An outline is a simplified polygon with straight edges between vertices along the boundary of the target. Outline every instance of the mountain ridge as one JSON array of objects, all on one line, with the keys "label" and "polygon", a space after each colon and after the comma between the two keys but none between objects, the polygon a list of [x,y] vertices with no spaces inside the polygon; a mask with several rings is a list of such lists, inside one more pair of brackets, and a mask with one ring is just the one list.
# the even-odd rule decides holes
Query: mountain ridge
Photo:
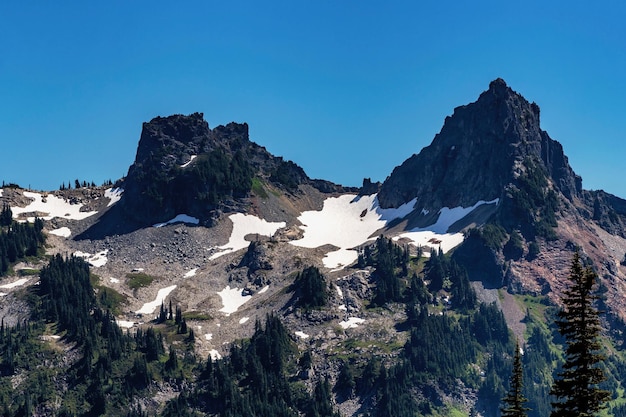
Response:
[{"label": "mountain ridge", "polygon": [[[6,187],[0,194],[1,202],[15,209],[15,220],[45,215],[49,254],[73,254],[90,262],[96,293],[121,300],[114,310],[117,324],[140,334],[152,326],[165,334],[164,343],[187,361],[192,353],[208,360],[205,371],[184,381],[200,391],[212,360],[232,354],[240,358],[250,336],[258,343],[260,322],[279,316],[290,343],[304,353],[289,378],[301,390],[313,393],[318,382],[326,379],[336,386],[331,398],[345,416],[361,416],[394,399],[385,396],[390,384],[413,399],[423,414],[446,415],[453,409],[468,415],[472,410],[495,417],[511,338],[527,340],[530,353],[538,345],[536,320],[548,320],[564,289],[572,254],[578,249],[600,277],[606,333],[618,338],[626,328],[626,201],[605,192],[582,190],[582,181],[569,165],[562,146],[540,128],[539,109],[498,79],[473,103],[456,108],[432,143],[397,167],[382,185],[366,179],[359,190],[309,178],[299,165],[274,156],[248,138],[248,125],[233,123],[211,129],[201,113],[158,117],[144,124],[135,160],[127,176],[115,185],[123,188],[90,187],[41,193]],[[139,401],[151,412],[160,412],[176,397],[198,412],[215,411],[203,400],[192,400],[193,393],[167,378],[148,386]],[[28,317],[28,305],[18,302],[21,285],[32,289],[36,279],[21,279],[16,271],[2,286],[6,299],[0,310],[11,324]],[[162,317],[175,306],[195,333],[193,345],[172,320]],[[421,344],[422,333],[450,337],[435,348]],[[442,363],[432,352],[444,352],[448,348],[467,348],[462,357],[452,355]],[[26,261],[23,267],[39,269],[45,260]],[[401,379],[417,371],[419,384]],[[398,364],[423,364],[404,371]],[[240,380],[242,390],[253,377]],[[536,389],[544,381],[534,382],[529,389]],[[422,354],[433,362],[421,363]]]}]

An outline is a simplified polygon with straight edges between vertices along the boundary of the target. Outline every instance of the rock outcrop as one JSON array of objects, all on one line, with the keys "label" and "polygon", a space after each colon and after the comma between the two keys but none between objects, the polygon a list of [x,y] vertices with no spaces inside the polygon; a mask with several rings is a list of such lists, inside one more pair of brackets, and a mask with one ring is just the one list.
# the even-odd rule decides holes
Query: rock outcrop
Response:
[{"label": "rock outcrop", "polygon": [[539,165],[542,171],[551,178],[554,186],[570,199],[581,193],[581,179],[572,170],[560,144],[552,139],[540,127],[540,109],[535,103],[531,103],[507,86],[501,78],[491,82],[488,90],[482,93],[476,102],[456,108],[452,116],[446,118],[444,125],[431,144],[396,168],[383,184],[378,198],[383,207],[397,207],[417,196],[420,208],[436,210],[442,207],[470,206],[479,201],[505,197],[505,190],[525,171],[528,159]]},{"label": "rock outcrop", "polygon": [[248,124],[231,123],[211,129],[200,112],[189,115],[175,115],[167,117],[157,117],[144,124],[135,159],[124,182],[125,191],[120,206],[127,217],[143,225],[166,221],[181,213],[199,218],[206,225],[210,225],[219,211],[242,211],[246,204],[246,198],[251,190],[253,177],[263,179],[288,192],[297,192],[300,184],[309,184],[323,192],[343,192],[345,188],[326,181],[310,179],[302,169],[294,163],[272,155],[264,148],[249,140]]}]

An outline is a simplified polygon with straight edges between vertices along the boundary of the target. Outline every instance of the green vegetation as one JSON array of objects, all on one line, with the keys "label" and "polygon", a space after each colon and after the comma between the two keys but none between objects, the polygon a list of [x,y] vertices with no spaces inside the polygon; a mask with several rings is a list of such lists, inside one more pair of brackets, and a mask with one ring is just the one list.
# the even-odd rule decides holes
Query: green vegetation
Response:
[{"label": "green vegetation", "polygon": [[551,394],[555,396],[557,400],[553,404],[552,417],[569,416],[575,415],[582,416],[594,416],[602,409],[606,408],[606,404],[610,397],[609,391],[601,389],[598,385],[608,379],[601,365],[606,358],[600,352],[602,346],[599,340],[601,329],[599,314],[593,303],[599,298],[593,293],[596,283],[596,274],[588,267],[584,269],[581,263],[580,255],[576,251],[572,264],[570,275],[570,286],[566,289],[562,300],[565,307],[558,313],[557,325],[561,334],[565,339],[565,361],[553,384]]},{"label": "green vegetation", "polygon": [[361,269],[366,266],[375,266],[372,276],[376,284],[375,294],[372,306],[382,306],[388,302],[399,302],[403,300],[405,288],[408,280],[409,253],[407,248],[402,248],[393,243],[391,239],[386,238],[381,235],[376,241],[375,245],[364,247],[363,252],[359,254],[358,261],[358,265]]},{"label": "green vegetation", "polygon": [[134,290],[144,287],[149,286],[156,278],[156,277],[146,274],[142,272],[136,273],[130,273],[126,274],[127,282],[128,287]]},{"label": "green vegetation", "polygon": [[315,267],[308,267],[298,274],[295,279],[292,289],[297,297],[296,305],[306,310],[316,309],[326,305],[329,297],[329,286],[323,274]]},{"label": "green vegetation", "polygon": [[267,199],[268,195],[262,182],[258,177],[253,177],[252,180],[251,191],[257,196],[263,199]]},{"label": "green vegetation", "polygon": [[306,177],[306,175],[301,167],[291,161],[280,160],[279,164],[271,174],[269,179],[273,182],[284,186],[287,190],[292,192],[297,190],[298,186]]},{"label": "green vegetation", "polygon": [[502,409],[502,417],[526,417],[528,409],[525,405],[528,401],[523,394],[523,374],[521,356],[519,343],[516,343],[513,364],[513,369],[509,385],[509,391],[502,401],[506,405]]},{"label": "green vegetation", "polygon": [[556,213],[559,207],[559,202],[556,192],[549,186],[547,174],[540,164],[527,157],[524,161],[525,170],[523,174],[518,177],[517,187],[511,190],[513,204],[512,211],[512,218],[522,220],[520,225],[508,225],[507,229],[511,230],[519,226],[523,235],[530,241],[534,240],[536,235],[552,241],[556,236],[553,228],[557,226]]},{"label": "green vegetation", "polygon": [[301,414],[308,417],[339,416],[334,410],[330,399],[331,389],[327,380],[319,380],[311,396],[296,380],[291,378],[299,371],[297,348],[279,319],[273,315],[268,315],[264,325],[259,322],[255,324],[255,332],[251,339],[238,342],[233,345],[227,358],[214,361],[209,359],[198,377],[194,391],[184,391],[175,399],[169,402],[162,416],[198,415],[216,415],[237,417],[260,416],[295,417]]},{"label": "green vegetation", "polygon": [[11,211],[6,204],[1,214],[0,229],[0,277],[6,275],[15,263],[26,259],[30,257],[36,257],[43,254],[43,245],[45,241],[45,236],[43,233],[43,220],[36,218],[33,224],[14,222],[11,218]]}]

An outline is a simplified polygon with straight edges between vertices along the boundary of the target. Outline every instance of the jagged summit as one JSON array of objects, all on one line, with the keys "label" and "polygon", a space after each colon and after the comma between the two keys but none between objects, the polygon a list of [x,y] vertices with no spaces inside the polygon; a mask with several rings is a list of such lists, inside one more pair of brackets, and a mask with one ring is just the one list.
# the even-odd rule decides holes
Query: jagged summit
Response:
[{"label": "jagged summit", "polygon": [[508,87],[504,80],[498,78],[490,83],[489,89],[483,92],[475,102],[456,108],[452,116],[447,117],[443,126],[430,145],[395,169],[382,186],[378,199],[383,207],[396,207],[416,197],[420,206],[427,209],[437,209],[447,206],[471,206],[478,201],[505,197],[505,190],[525,172],[530,161],[539,166],[567,198],[575,197],[581,190],[581,180],[570,167],[560,144],[552,139],[541,129],[539,107]]}]

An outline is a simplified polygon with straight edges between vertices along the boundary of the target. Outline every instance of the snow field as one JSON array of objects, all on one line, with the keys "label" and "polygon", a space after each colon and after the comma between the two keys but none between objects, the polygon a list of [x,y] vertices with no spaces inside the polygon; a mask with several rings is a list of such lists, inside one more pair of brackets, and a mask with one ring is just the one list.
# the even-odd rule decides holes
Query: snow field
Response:
[{"label": "snow field", "polygon": [[241,306],[251,299],[253,297],[250,295],[243,295],[242,293],[243,289],[235,288],[231,289],[230,286],[226,286],[223,290],[217,293],[222,300],[223,307],[218,311],[224,312],[227,316],[237,311],[240,306]]},{"label": "snow field", "polygon": [[105,265],[108,261],[107,255],[108,253],[108,249],[106,249],[93,255],[89,253],[78,251],[74,252],[74,256],[84,258],[86,262],[88,262],[92,266],[97,267],[101,267]]},{"label": "snow field", "polygon": [[135,324],[136,323],[128,321],[122,320],[116,320],[117,325],[121,328],[132,328]]},{"label": "snow field", "polygon": [[380,209],[376,195],[358,197],[354,195],[347,194],[342,196],[325,199],[322,211],[305,211],[297,218],[301,222],[304,235],[302,239],[290,242],[292,245],[309,248],[316,248],[326,244],[330,244],[339,248],[335,251],[328,252],[323,260],[324,265],[329,268],[339,268],[344,267],[356,261],[359,255],[353,248],[371,239],[371,235],[376,231],[386,226],[388,222],[394,219],[404,217],[412,211],[416,200],[411,201],[396,209]]},{"label": "snow field", "polygon": [[23,285],[27,283],[30,280],[27,278],[20,278],[22,279],[18,279],[18,280],[8,284],[0,285],[0,289],[12,289]]},{"label": "snow field", "polygon": [[437,221],[432,225],[422,228],[416,228],[408,232],[399,235],[393,238],[394,241],[404,238],[410,240],[413,245],[432,248],[436,250],[440,248],[445,253],[462,243],[464,238],[462,233],[446,233],[453,224],[462,219],[480,206],[487,204],[498,204],[499,198],[491,201],[479,201],[474,205],[469,207],[441,208]]},{"label": "snow field", "polygon": [[198,269],[199,268],[194,268],[184,274],[184,278],[189,278],[195,276]]},{"label": "snow field", "polygon": [[170,224],[179,223],[199,224],[199,219],[196,218],[185,214],[180,214],[175,217],[167,222],[154,224],[153,227],[159,228]]},{"label": "snow field", "polygon": [[159,290],[156,297],[154,301],[144,304],[140,309],[135,312],[137,314],[152,314],[164,301],[169,294],[178,286],[173,285],[172,286],[166,287]]},{"label": "snow field", "polygon": [[[33,212],[35,211],[48,214],[41,218],[47,220],[57,217],[75,220],[81,220],[91,216],[97,213],[97,211],[81,212],[80,209],[84,204],[71,204],[63,199],[50,194],[45,197],[45,202],[42,194],[33,192],[24,191],[23,194],[26,197],[35,200],[25,207],[11,207],[14,219],[18,217],[21,213]],[[27,222],[34,222],[34,217],[28,217]]]},{"label": "snow field", "polygon": [[[315,248],[328,244],[338,247],[338,250],[327,252],[323,260],[324,266],[337,271],[355,262],[359,256],[353,248],[373,239],[372,234],[385,226],[392,220],[404,217],[412,212],[416,203],[416,199],[412,200],[396,209],[381,209],[376,195],[358,197],[350,194],[341,196],[325,199],[322,211],[305,211],[297,218],[302,224],[301,229],[305,232],[302,239],[290,242],[292,245],[309,248]],[[490,201],[480,201],[470,207],[441,208],[438,218],[433,225],[423,228],[414,229],[399,236],[411,240],[413,244],[437,248],[441,246],[444,251],[452,249],[463,241],[463,235],[459,233],[452,234],[446,233],[450,226],[483,204],[498,204],[498,199]],[[428,210],[422,209],[422,214],[427,214]]]},{"label": "snow field", "polygon": [[266,236],[272,236],[278,230],[286,226],[286,222],[269,222],[253,215],[248,215],[241,213],[237,213],[229,216],[229,218],[233,224],[233,228],[228,242],[224,245],[217,247],[220,251],[210,256],[210,260],[216,259],[223,255],[237,251],[248,247],[249,242],[245,240],[245,236],[252,234],[256,234]]},{"label": "snow field", "polygon": [[358,325],[366,321],[362,318],[352,317],[345,321],[341,321],[339,324],[343,329],[354,328],[358,327]]},{"label": "snow field", "polygon": [[106,207],[108,207],[112,206],[120,200],[122,195],[124,191],[122,188],[110,188],[106,190],[105,191],[104,196],[110,200]]},{"label": "snow field", "polygon": [[71,235],[71,230],[67,227],[62,227],[50,231],[49,233],[53,235],[54,235],[67,238]]}]

